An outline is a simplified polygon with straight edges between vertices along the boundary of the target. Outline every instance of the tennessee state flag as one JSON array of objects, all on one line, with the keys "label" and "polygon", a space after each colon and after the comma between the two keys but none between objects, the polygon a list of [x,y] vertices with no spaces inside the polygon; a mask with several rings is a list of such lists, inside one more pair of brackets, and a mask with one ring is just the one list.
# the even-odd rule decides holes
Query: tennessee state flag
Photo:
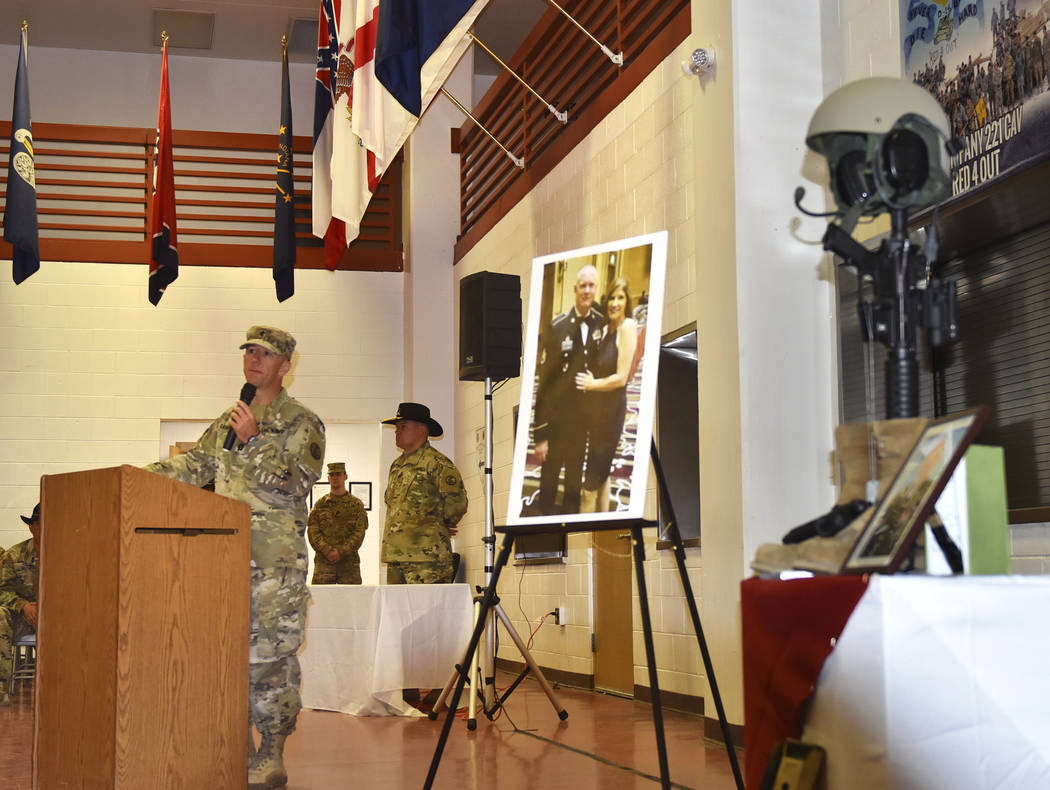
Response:
[{"label": "tennessee state flag", "polygon": [[40,265],[39,238],[35,176],[35,159],[31,126],[28,78],[28,46],[26,29],[22,28],[13,104],[6,199],[3,221],[3,238],[13,246],[13,282],[18,285],[38,270]]},{"label": "tennessee state flag", "polygon": [[176,216],[172,146],[172,128],[169,95],[167,45],[166,40],[163,45],[161,82],[158,115],[151,214],[152,245],[148,289],[148,298],[153,305],[157,305],[167,286],[178,277],[178,262]]}]

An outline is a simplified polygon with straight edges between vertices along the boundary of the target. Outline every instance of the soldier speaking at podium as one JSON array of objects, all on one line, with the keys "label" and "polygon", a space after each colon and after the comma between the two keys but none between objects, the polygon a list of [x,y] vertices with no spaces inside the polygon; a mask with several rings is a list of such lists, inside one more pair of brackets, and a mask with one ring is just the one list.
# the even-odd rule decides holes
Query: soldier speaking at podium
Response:
[{"label": "soldier speaking at podium", "polygon": [[306,541],[307,497],[320,473],[325,450],[324,424],[313,412],[289,396],[282,383],[289,370],[296,342],[290,334],[274,327],[254,326],[247,331],[242,367],[246,381],[256,388],[248,403],[240,400],[210,425],[190,452],[145,467],[149,470],[199,487],[213,481],[216,493],[247,503],[251,508],[251,625],[249,659],[249,693],[251,721],[262,735],[261,746],[249,761],[248,790],[283,787],[288,782],[283,762],[284,739],[293,731],[301,705],[300,694],[301,674],[297,654],[304,636],[308,598]]}]

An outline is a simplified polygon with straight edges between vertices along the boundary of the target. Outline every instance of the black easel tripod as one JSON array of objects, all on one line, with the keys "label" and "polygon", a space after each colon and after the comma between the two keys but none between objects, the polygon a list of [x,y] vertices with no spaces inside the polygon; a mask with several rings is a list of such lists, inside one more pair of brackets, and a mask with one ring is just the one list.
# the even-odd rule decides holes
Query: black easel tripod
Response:
[{"label": "black easel tripod", "polygon": [[[651,622],[644,571],[645,554],[642,528],[656,526],[658,522],[642,519],[557,523],[539,525],[509,525],[497,529],[505,535],[491,578],[482,596],[479,614],[459,672],[452,698],[424,785],[424,790],[431,789],[467,677],[466,669],[474,659],[489,613],[497,604],[496,588],[499,576],[508,561],[515,537],[519,535],[550,533],[585,532],[630,527],[652,702],[662,789],[669,790],[671,786]],[[669,517],[667,534],[672,543],[682,585],[701,652],[737,789],[744,790],[744,783],[716,680],[712,663],[685,563],[685,551],[654,442],[651,448],[651,455],[663,505]]]}]

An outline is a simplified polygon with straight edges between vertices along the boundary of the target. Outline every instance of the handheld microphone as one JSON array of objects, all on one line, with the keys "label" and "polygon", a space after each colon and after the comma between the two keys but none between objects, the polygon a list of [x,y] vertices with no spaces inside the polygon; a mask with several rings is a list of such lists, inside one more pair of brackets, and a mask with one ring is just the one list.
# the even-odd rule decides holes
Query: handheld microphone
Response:
[{"label": "handheld microphone", "polygon": [[[256,386],[250,383],[245,383],[240,391],[239,400],[250,405],[256,393]],[[226,437],[223,447],[224,451],[232,449],[236,437],[236,433],[233,427],[231,426]]]}]

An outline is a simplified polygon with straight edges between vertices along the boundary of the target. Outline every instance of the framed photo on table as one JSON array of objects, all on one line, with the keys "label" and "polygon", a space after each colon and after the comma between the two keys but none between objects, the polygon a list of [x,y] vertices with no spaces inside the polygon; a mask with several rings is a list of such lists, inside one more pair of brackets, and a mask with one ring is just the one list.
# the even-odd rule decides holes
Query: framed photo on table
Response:
[{"label": "framed photo on table", "polygon": [[349,482],[348,487],[349,493],[361,500],[366,511],[372,510],[372,485],[370,481],[364,482]]},{"label": "framed photo on table", "polygon": [[924,429],[851,550],[842,569],[841,573],[895,572],[901,565],[934,508],[938,498],[987,416],[987,408],[979,407],[931,421]]}]

